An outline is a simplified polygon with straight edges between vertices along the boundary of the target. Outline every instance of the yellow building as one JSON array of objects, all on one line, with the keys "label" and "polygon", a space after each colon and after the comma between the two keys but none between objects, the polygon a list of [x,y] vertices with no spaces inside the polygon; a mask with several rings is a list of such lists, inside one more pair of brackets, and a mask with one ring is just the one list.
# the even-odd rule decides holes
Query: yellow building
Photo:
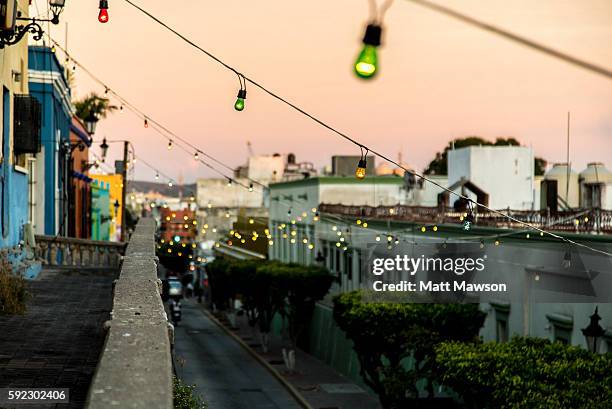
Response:
[{"label": "yellow building", "polygon": [[[112,174],[108,175],[102,174],[90,174],[91,179],[95,179],[110,185],[110,195],[109,199],[110,213],[112,217],[110,231],[110,235],[111,241],[120,241],[121,232],[122,210],[123,206],[122,199],[123,179],[121,174]],[[118,203],[118,207],[114,205]]]}]

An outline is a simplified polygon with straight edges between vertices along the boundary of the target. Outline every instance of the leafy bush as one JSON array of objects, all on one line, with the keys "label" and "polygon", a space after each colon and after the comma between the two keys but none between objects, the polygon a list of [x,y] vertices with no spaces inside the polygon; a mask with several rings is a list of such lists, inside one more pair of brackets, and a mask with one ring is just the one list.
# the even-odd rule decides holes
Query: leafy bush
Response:
[{"label": "leafy bush", "polygon": [[612,408],[612,354],[602,355],[594,354],[580,348],[552,342],[544,339],[515,337],[508,343],[465,344],[453,342],[440,343],[436,348],[436,361],[443,373],[443,382],[461,395],[469,408],[486,409],[492,408],[501,409],[581,409]]},{"label": "leafy bush", "polygon": [[26,281],[22,276],[13,274],[10,263],[6,260],[0,260],[0,314],[23,314],[26,310],[26,302],[29,295],[26,288]]},{"label": "leafy bush", "polygon": [[[439,380],[440,376],[435,370],[435,345],[447,340],[464,341],[474,341],[486,315],[479,310],[477,304],[432,304],[410,303],[367,303],[362,300],[363,291],[357,291],[339,295],[334,298],[334,319],[352,342],[360,363],[360,369],[363,381],[377,393],[384,409],[408,407],[410,399],[419,396],[417,384],[421,378],[425,380],[429,397],[433,397],[433,382]],[[412,361],[411,365],[407,365],[408,358]]]},{"label": "leafy bush", "polygon": [[206,402],[194,392],[195,385],[187,385],[178,378],[174,376],[173,381],[173,403],[174,409],[207,409],[208,407]]}]

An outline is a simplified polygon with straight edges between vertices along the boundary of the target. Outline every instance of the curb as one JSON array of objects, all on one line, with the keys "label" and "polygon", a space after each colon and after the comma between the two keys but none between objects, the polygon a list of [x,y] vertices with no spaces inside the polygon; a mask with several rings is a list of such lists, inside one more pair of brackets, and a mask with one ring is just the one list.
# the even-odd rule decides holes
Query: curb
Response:
[{"label": "curb", "polygon": [[235,341],[271,373],[273,377],[277,379],[300,405],[305,409],[314,409],[297,390],[297,389],[284,379],[284,377],[263,358],[243,341],[242,339],[220,322],[220,321],[201,305],[199,305],[202,312]]}]

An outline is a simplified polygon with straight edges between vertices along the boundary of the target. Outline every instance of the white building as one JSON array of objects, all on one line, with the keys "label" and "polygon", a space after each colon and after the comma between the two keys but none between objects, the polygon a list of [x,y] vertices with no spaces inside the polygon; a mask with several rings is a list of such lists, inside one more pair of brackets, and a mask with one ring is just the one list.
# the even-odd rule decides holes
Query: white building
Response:
[{"label": "white building", "polygon": [[528,147],[508,146],[472,146],[464,148],[448,151],[448,185],[450,186],[464,178],[477,186],[489,195],[489,206],[494,209],[510,208],[516,210],[527,210],[534,209],[536,201],[534,184],[534,157],[532,149]]}]

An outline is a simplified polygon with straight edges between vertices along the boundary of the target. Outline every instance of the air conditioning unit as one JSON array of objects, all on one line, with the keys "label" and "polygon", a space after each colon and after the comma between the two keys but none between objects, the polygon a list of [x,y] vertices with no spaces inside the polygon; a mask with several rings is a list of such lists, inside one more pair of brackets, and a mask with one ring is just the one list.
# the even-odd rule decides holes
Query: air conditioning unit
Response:
[{"label": "air conditioning unit", "polygon": [[28,95],[14,95],[13,119],[14,148],[15,154],[30,153],[38,153],[41,149],[41,105],[37,99]]}]

